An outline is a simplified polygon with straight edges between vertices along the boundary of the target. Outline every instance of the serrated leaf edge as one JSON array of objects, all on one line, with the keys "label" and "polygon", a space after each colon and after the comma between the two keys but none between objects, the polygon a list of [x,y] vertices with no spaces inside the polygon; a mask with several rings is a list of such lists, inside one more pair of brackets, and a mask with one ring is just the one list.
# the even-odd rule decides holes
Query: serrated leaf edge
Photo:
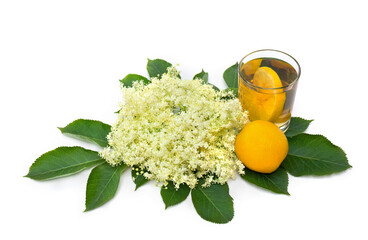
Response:
[{"label": "serrated leaf edge", "polygon": [[[153,61],[158,60],[164,61],[165,62],[171,65],[169,66],[172,66],[172,64],[163,59],[161,59],[157,58],[152,60],[148,58],[147,57],[148,62],[147,61],[147,66],[148,68],[148,63]],[[160,68],[159,70],[155,65],[151,65],[151,67],[152,67],[158,72],[160,72]],[[157,74],[157,76],[150,76],[150,78],[156,77],[155,78],[161,77],[160,74]],[[148,74],[149,72],[147,68]]]},{"label": "serrated leaf edge", "polygon": [[[225,224],[229,222],[233,219],[235,215],[235,211],[233,211],[232,210],[232,215],[230,219],[226,218],[218,208],[216,206],[212,201],[208,201],[211,202],[213,206],[217,209],[217,211],[221,213],[221,214],[224,218],[225,219],[228,221],[226,222],[218,222],[212,221],[202,218],[202,216],[200,215],[202,219],[203,219],[207,221],[209,221],[213,223],[220,224]],[[234,205],[232,196],[229,193],[229,188],[227,185],[227,192],[229,196],[232,201],[231,200],[233,210],[234,210]],[[201,191],[200,192],[209,200],[211,199],[203,192],[201,187],[200,186]],[[193,201],[193,196],[191,193],[192,199],[192,203]],[[196,189],[198,189],[197,187]]]},{"label": "serrated leaf edge", "polygon": [[[80,118],[71,122],[64,127],[57,127],[61,132],[63,134],[66,136],[74,138],[80,140],[94,143],[101,147],[105,147],[108,146],[108,142],[107,138],[106,141],[102,141],[102,140],[91,137],[87,137],[83,135],[66,132],[65,131],[64,129],[71,124],[72,124],[77,121],[81,120],[86,121],[91,121],[101,123],[110,126],[111,129],[111,125],[110,125],[98,120],[88,119],[84,119]],[[79,138],[77,137],[75,136],[79,136]]]},{"label": "serrated leaf edge", "polygon": [[[51,152],[57,150],[61,148],[78,148],[96,153],[98,152],[88,149],[78,146],[59,146],[59,147],[44,153],[34,161],[30,167],[27,175],[23,176],[24,177],[30,178],[33,179],[32,176],[29,175],[30,171],[34,166],[36,163],[38,159]],[[39,180],[40,179],[34,179],[36,180],[41,181],[45,181],[55,179],[62,177],[73,175],[78,173],[84,170],[89,167],[85,167],[75,172],[63,175],[57,176],[50,178]],[[99,160],[103,160],[102,158],[98,158],[98,159],[92,161],[84,162],[87,163],[91,163],[95,161],[98,162]],[[52,171],[48,171],[47,173],[54,172]],[[73,167],[77,166],[78,165],[74,165]],[[82,163],[81,165],[83,165]],[[97,166],[97,163],[96,164]]]},{"label": "serrated leaf edge", "polygon": [[[296,135],[290,138],[293,138],[297,136],[304,135],[315,136],[319,136],[325,139],[326,141],[327,139],[328,144],[333,147],[339,149],[343,153],[346,158],[348,161],[347,156],[347,155],[344,150],[340,147],[334,144],[326,137],[320,134],[312,134],[303,133]],[[305,158],[307,157],[296,155],[290,154],[288,151],[288,155],[292,155],[292,156]],[[347,160],[347,166],[348,164],[349,168],[352,167]],[[341,164],[336,164],[334,165],[338,165],[342,166]],[[331,163],[332,162],[324,161],[325,162]],[[311,158],[309,159],[313,159],[315,158]],[[318,160],[320,160],[319,158]]]},{"label": "serrated leaf edge", "polygon": [[235,88],[232,86],[230,87],[227,83],[227,81],[225,79],[225,72],[230,68],[234,66],[236,66],[237,71],[238,71],[239,65],[239,64],[237,61],[236,63],[232,65],[225,70],[223,74],[223,78],[225,82],[227,87],[230,88]]},{"label": "serrated leaf edge", "polygon": [[[339,171],[333,172],[326,174],[305,174],[299,175],[291,174],[285,167],[284,169],[293,176],[295,177],[306,176],[325,176],[330,175],[347,170],[347,169],[352,168],[352,165],[350,165],[348,160],[347,155],[344,150],[340,147],[334,144],[326,137],[320,134],[312,134],[303,133],[299,134],[289,138],[290,139],[291,139],[297,136],[304,135],[315,136],[319,136],[325,139],[330,146],[338,149],[343,153],[346,159],[346,165],[337,164],[333,162],[326,161],[322,161],[325,162],[334,164],[338,166],[345,166],[346,168],[346,169]],[[288,154],[297,158],[305,158],[307,157],[296,155],[290,154],[288,151]],[[319,159],[317,160],[321,161],[323,160]],[[314,159],[312,158],[306,158],[309,159]]]},{"label": "serrated leaf edge", "polygon": [[287,138],[291,138],[293,137],[301,134],[305,132],[304,131],[307,130],[310,124],[314,121],[314,119],[310,119],[310,120],[300,117],[293,117],[292,116],[291,121],[296,118],[303,120],[303,121],[307,121],[308,123],[307,127],[306,129],[305,128],[303,132],[301,132],[291,136],[288,136],[288,132],[286,130],[285,135]]},{"label": "serrated leaf edge", "polygon": [[[121,165],[117,166],[114,172],[111,176],[108,181],[105,185],[103,189],[100,193],[97,199],[95,200],[94,201],[95,204],[99,198],[100,200],[100,198],[106,187],[110,182],[116,174],[117,171],[120,170],[119,176],[120,175],[128,168],[127,166],[123,167],[125,168],[119,169]],[[112,198],[111,198],[101,204],[97,206],[92,208],[88,208],[87,205],[87,198],[85,201],[85,205],[86,207],[84,211],[82,212],[85,212],[93,210],[97,208],[98,208],[106,203],[112,199]],[[119,187],[120,183],[120,176],[119,177],[119,182],[117,187]],[[115,196],[116,192],[115,190],[114,196],[113,197]],[[100,165],[96,166],[97,167]],[[87,183],[88,185],[88,180]],[[87,189],[86,190],[87,192]]]},{"label": "serrated leaf edge", "polygon": [[[279,188],[274,182],[275,181],[271,181],[271,178],[267,177],[268,180],[269,178],[269,180],[276,188],[280,190],[279,192],[276,192],[264,187],[258,185],[254,183],[243,177],[244,176],[247,174],[239,174],[242,179],[251,184],[257,187],[277,194],[282,194],[289,195],[290,197],[290,193],[286,190],[286,192]],[[287,178],[287,187],[289,184],[289,175]],[[285,171],[288,176],[288,172],[283,168]],[[281,166],[278,168],[282,168]],[[264,174],[265,176],[268,174]]]}]

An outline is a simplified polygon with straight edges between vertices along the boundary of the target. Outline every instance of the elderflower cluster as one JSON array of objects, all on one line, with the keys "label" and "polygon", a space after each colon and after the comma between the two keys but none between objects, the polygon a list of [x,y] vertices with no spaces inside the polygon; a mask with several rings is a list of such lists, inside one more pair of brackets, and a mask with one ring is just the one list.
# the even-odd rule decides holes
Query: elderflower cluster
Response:
[{"label": "elderflower cluster", "polygon": [[244,166],[235,156],[234,144],[236,136],[248,120],[247,113],[242,111],[241,105],[238,99],[230,99],[233,93],[222,91],[215,91],[212,86],[205,84],[200,80],[181,80],[175,67],[170,67],[167,74],[163,74],[161,78],[153,78],[151,84],[145,85],[141,82],[135,82],[132,88],[122,87],[123,99],[117,121],[112,127],[112,131],[108,136],[109,146],[100,152],[101,157],[113,166],[124,163],[130,166],[138,166],[147,179],[154,180],[165,185],[171,180],[178,189],[180,184],[187,184],[190,188],[194,188],[201,177],[205,179],[203,186],[208,186],[214,183],[224,184],[227,180],[236,176],[236,172],[243,173]]}]

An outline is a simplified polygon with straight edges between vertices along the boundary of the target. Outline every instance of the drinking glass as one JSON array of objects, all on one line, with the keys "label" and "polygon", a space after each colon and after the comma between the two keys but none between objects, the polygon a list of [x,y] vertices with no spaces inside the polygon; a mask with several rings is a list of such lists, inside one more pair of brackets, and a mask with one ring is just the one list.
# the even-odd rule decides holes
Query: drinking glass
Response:
[{"label": "drinking glass", "polygon": [[238,91],[238,96],[244,110],[248,111],[249,117],[251,121],[260,120],[264,120],[272,122],[278,126],[284,133],[288,128],[290,123],[291,115],[296,93],[298,81],[301,71],[299,63],[290,55],[281,51],[269,49],[265,49],[252,52],[241,59],[238,69],[239,76],[238,81],[239,88]]}]

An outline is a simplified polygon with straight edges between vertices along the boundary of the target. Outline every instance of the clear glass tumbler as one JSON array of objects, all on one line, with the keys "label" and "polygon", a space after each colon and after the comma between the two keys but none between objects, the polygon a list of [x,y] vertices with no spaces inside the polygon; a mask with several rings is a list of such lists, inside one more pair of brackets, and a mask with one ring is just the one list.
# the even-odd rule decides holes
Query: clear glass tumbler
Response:
[{"label": "clear glass tumbler", "polygon": [[251,121],[258,120],[264,120],[273,122],[284,132],[288,129],[290,122],[292,109],[294,103],[298,80],[301,72],[299,63],[293,57],[286,53],[276,50],[266,49],[252,52],[241,59],[238,70],[239,76],[238,82],[239,86],[239,99],[244,110],[248,111],[249,117]]}]

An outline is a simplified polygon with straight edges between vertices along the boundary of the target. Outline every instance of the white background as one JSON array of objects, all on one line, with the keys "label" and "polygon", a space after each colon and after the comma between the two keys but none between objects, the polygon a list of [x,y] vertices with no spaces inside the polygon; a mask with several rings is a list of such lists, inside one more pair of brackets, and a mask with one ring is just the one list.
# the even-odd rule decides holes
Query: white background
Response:
[{"label": "white background", "polygon": [[[1,136],[0,199],[1,239],[233,239],[237,238],[246,239],[367,239],[368,194],[367,119],[368,72],[367,67],[367,8],[363,1],[217,1],[126,1],[38,1],[0,1],[0,72]],[[135,191],[129,171],[123,174],[117,194],[113,200],[94,211],[83,213],[85,188],[89,170],[68,178],[39,182],[23,177],[34,160],[45,152],[62,145],[69,146],[79,145],[97,150],[94,146],[63,136],[56,127],[63,127],[77,118],[95,119],[112,124],[120,97],[119,80],[129,73],[146,75],[146,59],[162,58],[172,63],[179,63],[182,78],[191,78],[203,68],[210,74],[210,81],[223,88],[222,72],[249,52],[266,48],[272,48],[288,52],[299,61],[302,69],[293,115],[315,120],[307,132],[324,134],[334,143],[344,149],[353,168],[342,173],[324,177],[289,177],[289,190],[291,196],[277,195],[254,186],[240,179],[229,182],[231,195],[234,199],[235,217],[229,224],[219,225],[204,221],[197,215],[189,197],[183,204],[165,210],[157,187],[150,183]]]}]

